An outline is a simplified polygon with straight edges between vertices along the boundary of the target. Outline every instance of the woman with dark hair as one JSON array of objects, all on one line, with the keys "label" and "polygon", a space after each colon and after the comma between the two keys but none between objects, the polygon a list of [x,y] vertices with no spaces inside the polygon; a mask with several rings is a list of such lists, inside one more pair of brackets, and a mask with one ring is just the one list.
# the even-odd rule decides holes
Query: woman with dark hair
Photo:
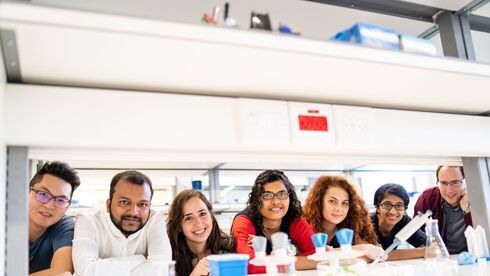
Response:
[{"label": "woman with dark hair", "polygon": [[[411,218],[407,215],[405,211],[408,207],[409,201],[409,197],[407,192],[403,186],[397,184],[389,183],[383,185],[376,190],[374,197],[374,204],[376,208],[376,212],[371,214],[371,218],[380,243],[385,249],[393,243],[395,235],[406,225],[411,221]],[[425,248],[416,248],[414,249],[401,249],[392,251],[389,255],[389,260],[411,259],[424,257]],[[415,247],[424,247],[426,242],[426,235],[422,230],[418,229],[412,236],[407,239],[408,243]]]},{"label": "woman with dark hair", "polygon": [[377,237],[369,217],[369,213],[364,201],[359,195],[354,186],[346,176],[321,176],[317,180],[309,192],[304,208],[304,215],[306,219],[310,224],[315,232],[325,232],[328,236],[328,245],[335,248],[340,246],[335,237],[336,231],[343,228],[348,228],[354,230],[353,248],[365,252],[368,259],[374,259],[383,253],[383,249],[376,244],[378,244]]},{"label": "woman with dark hair", "polygon": [[234,251],[233,239],[220,230],[217,221],[212,212],[212,205],[201,192],[194,190],[184,190],[175,197],[169,210],[167,222],[167,231],[172,249],[172,257],[176,262],[176,274],[180,276],[185,276],[189,275],[193,276],[208,275],[210,271],[206,257],[211,254],[215,254],[228,253]]},{"label": "woman with dark hair", "polygon": [[[306,221],[302,216],[301,204],[297,197],[293,186],[287,177],[282,171],[276,170],[266,170],[257,177],[250,193],[246,209],[239,213],[234,219],[232,226],[232,234],[236,239],[236,249],[237,253],[242,253],[249,254],[251,259],[255,256],[254,250],[250,245],[251,239],[256,236],[264,236],[267,240],[266,254],[270,254],[272,250],[271,245],[271,235],[278,232],[282,232],[286,233],[297,250],[296,265],[296,270],[311,269],[316,268],[316,262],[305,259],[307,255],[313,254],[315,250],[311,237],[314,233]],[[252,274],[259,273],[265,273],[265,267],[261,267],[249,265],[248,273]]]}]

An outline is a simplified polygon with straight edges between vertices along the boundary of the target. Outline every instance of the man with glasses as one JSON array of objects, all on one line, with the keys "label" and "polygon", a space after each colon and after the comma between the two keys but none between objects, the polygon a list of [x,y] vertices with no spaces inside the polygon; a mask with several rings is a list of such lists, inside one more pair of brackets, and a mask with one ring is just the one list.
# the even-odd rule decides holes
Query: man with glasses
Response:
[{"label": "man with glasses", "polygon": [[[383,185],[377,189],[374,195],[374,204],[376,208],[376,212],[371,214],[371,219],[380,244],[385,249],[389,247],[394,241],[395,235],[411,221],[411,218],[406,214],[406,210],[409,204],[409,197],[407,192],[403,186],[397,184],[389,183]],[[407,243],[416,248],[414,249],[400,249],[392,251],[389,255],[388,260],[394,260],[420,258],[424,256],[425,249],[417,247],[424,247],[427,238],[424,232],[419,229],[411,236],[407,239]]]},{"label": "man with glasses", "polygon": [[77,217],[73,247],[73,258],[76,275],[134,275],[157,275],[161,273],[163,262],[171,262],[171,250],[164,221],[163,214],[150,209],[153,192],[152,183],[147,176],[137,171],[125,171],[114,176],[111,182],[109,196],[105,207],[88,214],[82,214]]},{"label": "man with glasses", "polygon": [[438,186],[430,188],[423,192],[418,199],[414,209],[414,213],[423,212],[427,210],[431,210],[433,219],[438,219],[439,231],[443,239],[450,254],[457,254],[467,250],[466,239],[464,235],[467,226],[472,224],[469,201],[464,180],[464,172],[463,167],[453,166],[439,166],[436,171]]},{"label": "man with glasses", "polygon": [[73,272],[73,266],[71,257],[72,249],[72,241],[74,233],[74,220],[65,215],[70,203],[74,190],[81,184],[78,175],[68,164],[56,161],[45,163],[32,179],[29,186],[29,257],[29,274],[35,276],[60,274],[66,272]]}]

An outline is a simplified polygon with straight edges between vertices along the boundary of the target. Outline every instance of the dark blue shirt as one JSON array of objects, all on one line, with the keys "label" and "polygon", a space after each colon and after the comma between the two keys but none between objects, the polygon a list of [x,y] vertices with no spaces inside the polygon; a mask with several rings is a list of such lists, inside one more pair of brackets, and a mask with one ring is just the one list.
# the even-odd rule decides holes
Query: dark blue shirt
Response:
[{"label": "dark blue shirt", "polygon": [[58,249],[67,246],[71,247],[74,234],[74,227],[75,223],[73,219],[65,215],[60,220],[60,221],[48,228],[39,239],[34,242],[29,242],[29,273],[32,273],[50,268],[51,261],[54,254]]},{"label": "dark blue shirt", "polygon": [[[406,225],[412,220],[406,213],[402,218],[393,228],[389,237],[386,237],[382,235],[379,229],[378,217],[377,217],[376,213],[372,213],[371,218],[375,231],[378,237],[378,240],[384,249],[388,248],[393,242],[396,234]],[[425,246],[426,240],[427,239],[426,235],[422,230],[418,229],[414,234],[407,239],[408,243],[415,247],[420,247]]]}]

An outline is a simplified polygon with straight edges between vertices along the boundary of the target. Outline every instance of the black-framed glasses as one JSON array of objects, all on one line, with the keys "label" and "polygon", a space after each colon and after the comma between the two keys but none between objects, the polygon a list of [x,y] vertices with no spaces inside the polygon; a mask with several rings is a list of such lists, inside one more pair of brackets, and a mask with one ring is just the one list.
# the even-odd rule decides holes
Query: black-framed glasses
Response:
[{"label": "black-framed glasses", "polygon": [[288,198],[289,197],[289,193],[286,191],[282,190],[277,193],[269,192],[268,191],[261,194],[261,198],[264,200],[271,200],[275,197],[276,197],[280,200],[284,200]]},{"label": "black-framed glasses", "polygon": [[385,202],[380,204],[381,208],[388,211],[392,209],[394,207],[396,211],[401,211],[405,210],[405,205],[403,204],[397,204],[393,205],[393,204],[389,202]]},{"label": "black-framed glasses", "polygon": [[455,187],[459,187],[463,184],[463,180],[454,180],[452,181],[448,181],[450,182],[444,181],[439,181],[438,184],[443,187],[447,187],[450,186]]},{"label": "black-framed glasses", "polygon": [[66,208],[70,203],[72,201],[64,196],[54,196],[49,193],[49,192],[42,190],[35,189],[34,187],[30,187],[30,190],[36,193],[35,199],[39,202],[43,204],[47,204],[49,202],[53,199],[54,199],[54,204],[56,208]]}]

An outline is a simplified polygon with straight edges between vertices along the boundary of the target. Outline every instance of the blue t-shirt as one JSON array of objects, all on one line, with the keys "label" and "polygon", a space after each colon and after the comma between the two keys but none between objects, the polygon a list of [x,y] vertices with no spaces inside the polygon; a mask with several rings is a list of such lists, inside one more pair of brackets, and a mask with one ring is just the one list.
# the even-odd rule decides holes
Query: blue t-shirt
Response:
[{"label": "blue t-shirt", "polygon": [[57,223],[49,227],[39,239],[34,242],[29,242],[29,273],[32,273],[50,268],[51,261],[54,254],[58,249],[67,246],[71,247],[74,234],[74,229],[75,223],[73,219],[65,215]]}]

